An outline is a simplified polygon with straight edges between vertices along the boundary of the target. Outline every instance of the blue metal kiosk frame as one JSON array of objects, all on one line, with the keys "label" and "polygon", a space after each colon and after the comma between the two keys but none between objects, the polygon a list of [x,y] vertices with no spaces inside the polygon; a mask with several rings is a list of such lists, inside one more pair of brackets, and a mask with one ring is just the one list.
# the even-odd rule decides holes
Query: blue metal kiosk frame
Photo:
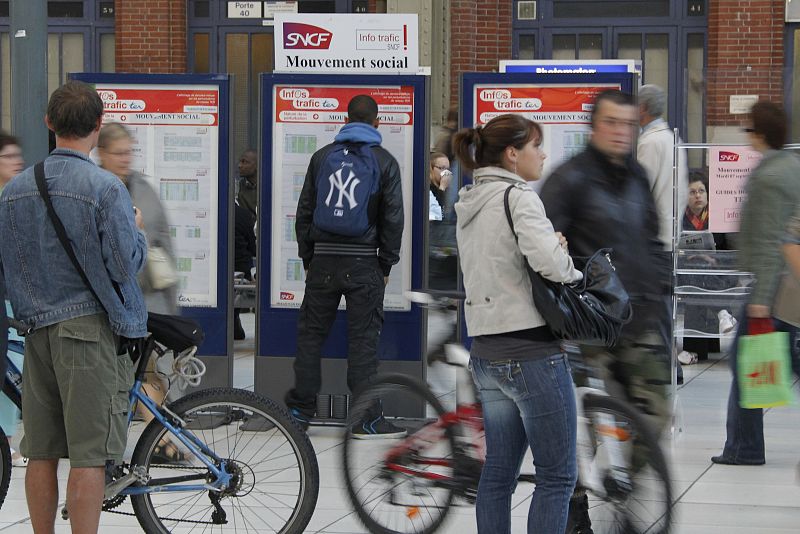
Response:
[{"label": "blue metal kiosk frame", "polygon": [[233,300],[233,219],[232,200],[234,183],[229,179],[230,99],[230,76],[226,74],[195,75],[133,74],[78,73],[70,75],[71,79],[82,81],[89,84],[142,85],[216,85],[219,89],[218,183],[217,274],[217,307],[192,307],[182,308],[182,315],[195,319],[203,327],[206,336],[203,344],[199,347],[198,354],[207,366],[207,372],[203,379],[203,387],[232,386],[233,374],[232,304]]},{"label": "blue metal kiosk frame", "polygon": [[[411,247],[411,288],[422,287],[426,259],[424,231],[428,205],[428,177],[426,169],[428,146],[427,77],[411,75],[343,75],[261,74],[261,107],[260,177],[258,237],[259,243],[258,271],[260,280],[258,292],[259,314],[256,337],[255,391],[281,401],[294,383],[293,365],[296,346],[298,309],[271,308],[272,227],[275,222],[271,215],[273,168],[272,139],[275,116],[273,92],[276,85],[332,86],[373,88],[384,86],[413,86],[414,92],[413,172],[411,176],[403,176],[403,180],[413,180],[412,220],[405,221],[405,232],[412,232]],[[409,311],[387,311],[378,349],[381,371],[395,371],[422,378],[424,374],[422,358],[424,342],[423,312],[413,305]],[[342,398],[349,393],[345,378],[347,347],[345,312],[339,311],[322,353],[322,394]]]}]

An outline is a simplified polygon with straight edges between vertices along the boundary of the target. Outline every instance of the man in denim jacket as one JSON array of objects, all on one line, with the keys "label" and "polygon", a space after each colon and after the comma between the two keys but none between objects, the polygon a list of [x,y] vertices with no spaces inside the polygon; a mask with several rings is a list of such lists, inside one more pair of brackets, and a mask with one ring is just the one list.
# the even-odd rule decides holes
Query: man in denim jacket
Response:
[{"label": "man in denim jacket", "polygon": [[117,355],[118,337],[145,337],[147,316],[143,298],[136,279],[146,260],[146,241],[139,214],[121,180],[96,166],[87,156],[97,142],[104,105],[93,88],[80,82],[70,82],[53,92],[44,121],[56,136],[56,148],[44,163],[46,187],[78,260],[98,298],[88,288],[61,245],[36,184],[33,168],[28,168],[9,183],[0,197],[0,228],[4,228],[0,246],[0,267],[16,317],[34,329],[26,339],[23,408],[24,435],[20,451],[30,459],[26,476],[26,494],[34,532],[52,532],[58,504],[57,469],[59,458],[69,458],[71,467],[67,489],[67,506],[73,532],[97,532],[104,490],[104,467],[107,460],[121,461],[125,448],[128,403],[127,394],[133,380],[133,365],[128,355]]}]

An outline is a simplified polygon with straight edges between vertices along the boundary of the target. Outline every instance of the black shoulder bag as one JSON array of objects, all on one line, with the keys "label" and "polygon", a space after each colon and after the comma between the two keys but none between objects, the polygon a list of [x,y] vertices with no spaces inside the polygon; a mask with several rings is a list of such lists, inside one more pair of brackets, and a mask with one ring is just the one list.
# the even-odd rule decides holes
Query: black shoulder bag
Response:
[{"label": "black shoulder bag", "polygon": [[[64,228],[63,224],[54,209],[45,180],[44,162],[39,162],[34,167],[34,174],[38,190],[45,204],[50,218],[59,240],[75,269],[78,273],[86,286],[94,297],[107,313],[105,306],[93,288],[84,270],[78,260]],[[135,363],[141,352],[141,340],[128,338],[119,335],[118,355],[128,353]]]},{"label": "black shoulder bag", "polygon": [[[547,280],[531,268],[523,253],[523,260],[531,282],[533,302],[556,338],[591,345],[613,346],[618,341],[622,326],[632,319],[632,310],[628,295],[616,273],[610,257],[612,249],[600,249],[589,258],[573,257],[574,266],[583,273],[583,280],[572,284],[560,283]],[[514,228],[509,202],[510,191],[516,187],[512,185],[505,190],[504,205],[507,221],[517,241],[518,237]]]}]

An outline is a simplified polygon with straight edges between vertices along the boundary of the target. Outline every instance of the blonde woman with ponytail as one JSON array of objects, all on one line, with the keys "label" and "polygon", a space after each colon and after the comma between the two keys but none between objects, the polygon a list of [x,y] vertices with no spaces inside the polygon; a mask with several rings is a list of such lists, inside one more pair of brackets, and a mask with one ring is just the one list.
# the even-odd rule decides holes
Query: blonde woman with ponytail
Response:
[{"label": "blonde woman with ponytail", "polygon": [[[565,532],[569,500],[576,480],[576,408],[568,359],[533,303],[529,278],[523,262],[527,260],[532,268],[550,281],[570,283],[581,278],[566,250],[566,240],[554,231],[537,194],[527,183],[540,179],[546,156],[541,148],[543,134],[539,125],[517,114],[500,115],[482,127],[461,130],[453,138],[453,149],[463,169],[473,170],[474,184],[461,189],[455,208],[457,215],[457,240],[466,293],[465,310],[468,332],[473,338],[470,367],[481,398],[485,423],[487,454],[478,490],[477,517],[479,534],[510,534],[510,506],[519,470],[527,448],[531,447],[538,482],[530,505],[527,533],[533,534],[556,534]],[[504,198],[509,187],[509,208],[517,239],[506,221]]]}]

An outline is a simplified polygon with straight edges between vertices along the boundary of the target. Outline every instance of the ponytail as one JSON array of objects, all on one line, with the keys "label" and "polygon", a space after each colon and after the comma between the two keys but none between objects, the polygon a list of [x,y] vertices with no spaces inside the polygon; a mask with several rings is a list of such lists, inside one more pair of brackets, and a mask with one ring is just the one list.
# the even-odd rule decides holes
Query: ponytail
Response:
[{"label": "ponytail", "polygon": [[527,142],[534,140],[538,146],[543,140],[543,134],[540,125],[518,114],[504,114],[494,118],[482,127],[461,129],[453,137],[453,150],[456,157],[464,168],[470,170],[487,166],[502,166],[503,154],[506,148],[512,146],[520,150]]}]

